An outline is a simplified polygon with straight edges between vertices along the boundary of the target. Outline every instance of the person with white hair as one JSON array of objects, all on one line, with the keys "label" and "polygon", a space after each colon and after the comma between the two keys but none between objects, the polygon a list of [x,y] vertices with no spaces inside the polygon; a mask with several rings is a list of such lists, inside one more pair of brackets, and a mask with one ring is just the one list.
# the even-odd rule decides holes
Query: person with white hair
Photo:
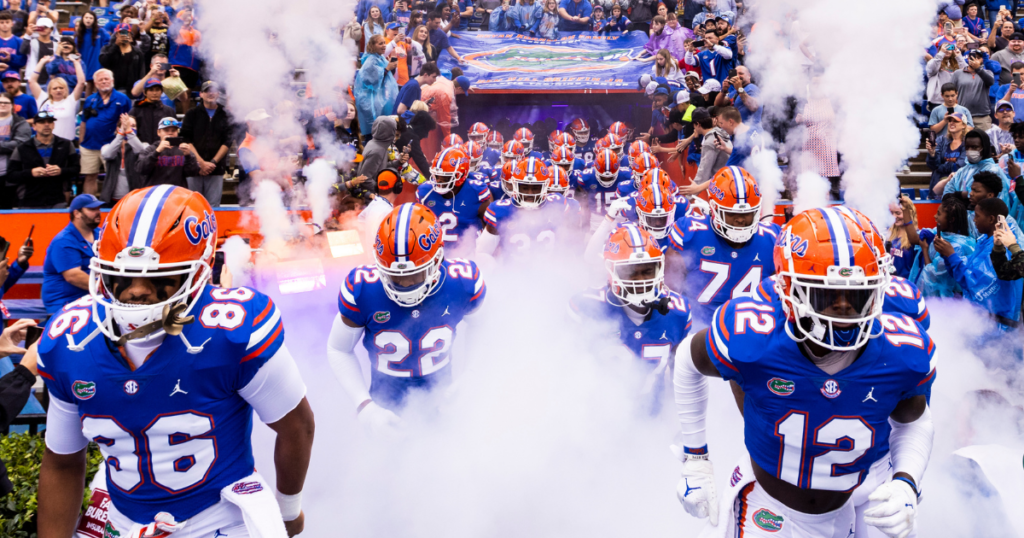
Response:
[{"label": "person with white hair", "polygon": [[97,91],[85,99],[82,108],[81,141],[80,147],[81,159],[81,172],[84,176],[83,192],[93,194],[98,193],[98,175],[103,164],[101,152],[102,147],[114,139],[122,114],[126,114],[133,108],[130,99],[124,94],[114,89],[114,74],[108,69],[100,69],[94,73],[93,80]]}]

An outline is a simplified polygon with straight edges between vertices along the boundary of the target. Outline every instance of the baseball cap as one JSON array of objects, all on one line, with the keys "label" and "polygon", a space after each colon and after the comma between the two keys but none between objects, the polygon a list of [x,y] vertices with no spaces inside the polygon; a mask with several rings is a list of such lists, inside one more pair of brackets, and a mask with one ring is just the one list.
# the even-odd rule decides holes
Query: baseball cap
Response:
[{"label": "baseball cap", "polygon": [[684,75],[684,79],[687,78],[695,78],[699,81],[701,78],[700,74],[694,71],[687,71]]},{"label": "baseball cap", "polygon": [[679,90],[676,95],[676,100],[677,104],[689,103],[690,97],[689,91],[685,90]]},{"label": "baseball cap", "polygon": [[173,128],[180,128],[181,124],[177,120],[176,118],[170,117],[165,117],[160,120],[158,124],[158,129]]},{"label": "baseball cap", "polygon": [[253,122],[265,120],[272,117],[267,113],[265,109],[261,108],[252,111],[245,117],[245,121],[249,122]]},{"label": "baseball cap", "polygon": [[652,81],[652,78],[650,74],[644,74],[639,77],[639,81],[640,88],[646,88],[648,84]]},{"label": "baseball cap", "polygon": [[696,108],[691,115],[691,121],[694,123],[699,123],[710,119],[711,118],[710,114],[706,108]]},{"label": "baseball cap", "polygon": [[719,15],[714,18],[715,21],[722,20],[730,24],[733,23],[731,19],[728,15],[723,13]]},{"label": "baseball cap", "polygon": [[966,123],[966,120],[964,115],[960,112],[954,112],[954,113],[950,115],[950,119],[953,119],[962,123]]},{"label": "baseball cap", "polygon": [[397,29],[401,27],[401,24],[398,22],[391,22],[386,24],[385,29],[388,30],[393,30]]},{"label": "baseball cap", "polygon": [[218,83],[214,81],[207,81],[202,84],[201,88],[201,92],[218,91],[219,93],[220,88]]},{"label": "baseball cap", "polygon": [[1005,107],[1009,107],[1011,111],[1014,111],[1014,105],[1009,101],[1004,100],[1000,100],[996,105],[996,111],[1000,110],[1000,109]]},{"label": "baseball cap", "polygon": [[466,93],[468,94],[471,88],[471,84],[468,78],[464,76],[460,76],[455,79],[455,83]]},{"label": "baseball cap", "polygon": [[21,80],[20,74],[16,71],[10,70],[11,71],[6,71],[0,76],[0,80],[14,79],[15,80]]},{"label": "baseball cap", "polygon": [[51,28],[55,27],[54,26],[53,22],[48,18],[42,17],[37,19],[37,21],[36,25]]},{"label": "baseball cap", "polygon": [[143,88],[147,90],[153,87],[160,87],[162,90],[162,82],[159,80],[154,78],[152,79],[148,79],[145,83]]},{"label": "baseball cap", "polygon": [[962,20],[962,12],[960,7],[956,4],[952,4],[945,8],[945,12],[949,19],[955,21]]},{"label": "baseball cap", "polygon": [[1013,41],[1020,40],[1024,40],[1024,33],[1020,32],[1015,32],[1011,35],[1010,40]]},{"label": "baseball cap", "polygon": [[97,208],[102,206],[105,203],[91,194],[80,194],[73,199],[69,207],[69,211],[79,210],[85,208]]},{"label": "baseball cap", "polygon": [[55,121],[55,116],[51,112],[47,111],[38,111],[36,115],[34,116],[33,121],[41,121],[45,122],[50,121]]},{"label": "baseball cap", "polygon": [[669,94],[669,90],[663,86],[660,86],[655,89],[654,93],[655,97],[657,95],[664,95],[668,96]]},{"label": "baseball cap", "polygon": [[698,91],[705,95],[711,92],[719,92],[722,88],[720,83],[715,79],[707,79]]}]

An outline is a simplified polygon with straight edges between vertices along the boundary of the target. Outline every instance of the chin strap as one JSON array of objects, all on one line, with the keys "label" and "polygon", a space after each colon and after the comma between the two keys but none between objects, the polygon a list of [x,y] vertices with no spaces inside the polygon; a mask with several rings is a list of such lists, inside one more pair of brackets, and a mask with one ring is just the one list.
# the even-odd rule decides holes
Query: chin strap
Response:
[{"label": "chin strap", "polygon": [[173,305],[165,305],[163,311],[162,319],[154,321],[139,327],[131,332],[121,336],[114,344],[119,347],[131,340],[143,338],[161,329],[168,335],[175,336],[181,334],[184,326],[194,322],[194,316],[182,316],[182,314],[189,306],[185,303],[180,303]]}]

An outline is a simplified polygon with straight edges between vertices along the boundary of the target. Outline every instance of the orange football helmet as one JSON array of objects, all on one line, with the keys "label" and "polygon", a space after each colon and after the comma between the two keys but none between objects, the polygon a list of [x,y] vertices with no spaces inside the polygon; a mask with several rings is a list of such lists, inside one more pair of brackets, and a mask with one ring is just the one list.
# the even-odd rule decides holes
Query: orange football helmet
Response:
[{"label": "orange football helmet", "polygon": [[608,127],[608,132],[616,135],[624,141],[629,139],[632,135],[633,129],[629,127],[625,122],[617,121]]},{"label": "orange football helmet", "polygon": [[621,160],[624,155],[624,139],[616,134],[610,132],[601,139],[604,141],[606,147],[614,151]]},{"label": "orange football helmet", "polygon": [[534,157],[529,157],[519,162],[516,166],[512,179],[512,200],[520,207],[531,209],[539,207],[543,202],[552,181],[552,174],[550,170],[541,160]]},{"label": "orange football helmet", "polygon": [[617,154],[609,149],[606,148],[599,151],[596,156],[593,165],[596,177],[599,183],[605,187],[611,187],[615,182],[618,176],[619,168],[619,159]]},{"label": "orange football helmet", "polygon": [[464,144],[463,143],[463,140],[459,135],[455,134],[450,134],[442,140],[441,147],[443,149]]},{"label": "orange football helmet", "polygon": [[[759,223],[758,219],[761,203],[761,197],[756,180],[744,169],[737,166],[723,167],[714,177],[708,190],[712,221],[712,227],[717,234],[726,239],[735,243],[747,243],[758,230]],[[749,224],[734,225],[728,222],[729,217],[749,218]]]},{"label": "orange football helmet", "polygon": [[621,226],[614,230],[605,245],[603,255],[610,282],[610,293],[625,304],[641,306],[658,300],[664,291],[664,255],[655,238],[647,231],[635,224],[629,223]]},{"label": "orange football helmet", "polygon": [[552,173],[552,179],[548,189],[549,192],[553,192],[564,195],[570,189],[570,181],[568,173],[560,166],[552,166],[550,169]]},{"label": "orange football helmet", "polygon": [[575,151],[576,142],[575,138],[569,133],[563,132],[560,137],[558,145],[560,146],[567,147],[571,151]]},{"label": "orange football helmet", "polygon": [[519,161],[526,153],[524,146],[519,142],[515,140],[511,140],[506,142],[502,150],[501,161],[503,163],[507,161]]},{"label": "orange football helmet", "polygon": [[651,146],[647,143],[641,140],[636,140],[630,144],[628,151],[628,155],[630,166],[632,166],[636,159],[641,155],[645,153],[653,153]]},{"label": "orange football helmet", "polygon": [[[211,276],[217,232],[216,214],[202,195],[181,187],[159,185],[129,192],[111,209],[94,248],[95,255],[90,262],[89,293],[92,299],[93,317],[103,335],[113,340],[142,326],[163,319],[165,307],[183,303],[190,306],[180,316],[185,316]],[[177,291],[163,301],[150,305],[127,304],[119,300],[119,294],[130,285],[133,278],[166,278],[181,276],[181,282]]]},{"label": "orange football helmet", "polygon": [[513,160],[509,160],[504,162],[501,169],[500,174],[501,187],[506,197],[511,198],[512,196],[512,180],[518,161]]},{"label": "orange football helmet", "polygon": [[491,130],[488,134],[486,138],[486,143],[487,147],[497,149],[501,149],[504,143],[503,137],[501,133],[496,130]]},{"label": "orange football helmet", "polygon": [[642,189],[636,197],[636,210],[639,224],[658,240],[664,238],[675,221],[676,204],[671,190],[663,184],[651,184]]},{"label": "orange football helmet", "polygon": [[805,211],[796,216],[783,228],[774,250],[776,273],[775,287],[790,323],[786,324],[787,334],[796,341],[810,341],[832,350],[842,351],[858,349],[882,331],[874,332],[872,325],[882,311],[885,291],[890,278],[882,264],[873,240],[861,232],[860,225],[835,208],[819,208]]},{"label": "orange football helmet", "polygon": [[490,130],[487,125],[481,122],[475,122],[468,131],[468,139],[477,143],[483,145],[489,134]]},{"label": "orange football helmet", "polygon": [[553,151],[561,145],[561,141],[562,137],[565,133],[562,131],[556,129],[549,134],[548,141],[548,150]]},{"label": "orange football helmet", "polygon": [[639,190],[642,179],[649,171],[659,168],[660,163],[656,157],[649,153],[643,153],[634,160],[631,160],[632,165],[631,170],[634,187]]},{"label": "orange football helmet", "polygon": [[655,168],[644,174],[637,189],[642,190],[646,187],[653,184],[662,185],[666,187],[673,194],[677,192],[677,186],[671,179],[668,173],[664,170],[660,168]]},{"label": "orange football helmet", "polygon": [[582,118],[575,118],[565,130],[569,133],[576,139],[576,144],[579,146],[584,146],[590,141],[590,127],[587,121]]},{"label": "orange football helmet", "polygon": [[470,162],[468,157],[463,150],[457,147],[450,147],[441,150],[435,157],[430,170],[434,191],[445,195],[463,184],[469,172]]},{"label": "orange football helmet", "polygon": [[530,153],[533,149],[534,135],[531,130],[523,126],[514,133],[514,139],[522,144],[523,147],[526,154]]},{"label": "orange football helmet", "polygon": [[483,145],[479,142],[471,140],[461,146],[461,148],[468,157],[470,161],[470,169],[475,171],[479,166],[482,161],[484,150]]},{"label": "orange football helmet", "polygon": [[565,146],[561,146],[552,151],[551,156],[551,161],[553,164],[567,172],[570,171],[575,161],[575,155],[570,149]]},{"label": "orange football helmet", "polygon": [[861,231],[879,253],[879,260],[883,267],[883,271],[888,275],[895,274],[895,269],[894,262],[890,253],[885,244],[885,240],[873,222],[864,214],[858,210],[850,208],[846,206],[835,206],[836,209],[843,213],[857,224]]},{"label": "orange football helmet", "polygon": [[378,230],[374,247],[376,263],[385,292],[389,298],[405,308],[419,304],[439,288],[443,258],[442,224],[430,209],[419,203],[406,203],[394,208],[382,222]]}]

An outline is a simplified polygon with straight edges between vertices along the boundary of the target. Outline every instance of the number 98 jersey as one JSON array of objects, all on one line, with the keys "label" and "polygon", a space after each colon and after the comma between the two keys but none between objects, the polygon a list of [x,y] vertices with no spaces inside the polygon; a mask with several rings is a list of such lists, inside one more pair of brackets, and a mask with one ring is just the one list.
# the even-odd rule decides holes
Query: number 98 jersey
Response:
[{"label": "number 98 jersey", "polygon": [[369,355],[371,372],[370,397],[379,405],[397,411],[410,391],[414,389],[428,390],[436,385],[448,383],[451,377],[450,354],[458,323],[482,304],[486,291],[485,283],[475,263],[464,259],[444,259],[441,265],[441,280],[434,293],[414,307],[402,307],[387,297],[376,266],[364,266],[353,269],[342,285],[339,297],[339,313],[364,329],[363,344]]},{"label": "number 98 jersey", "polygon": [[746,395],[744,402],[745,443],[753,461],[762,469],[791,484],[806,489],[850,492],[862,482],[870,466],[889,451],[889,417],[900,401],[920,395],[927,396],[935,376],[934,345],[924,330],[909,316],[884,314],[874,322],[873,334],[882,333],[869,341],[860,356],[848,367],[834,374],[825,373],[806,358],[782,325],[788,322],[780,302],[766,303],[744,298],[731,300],[716,310],[705,343],[710,359],[723,378],[738,383]]},{"label": "number 98 jersey", "polygon": [[196,319],[181,332],[193,346],[203,345],[201,353],[189,353],[181,338],[168,335],[143,364],[134,370],[109,340],[100,334],[77,353],[68,349],[67,334],[80,342],[96,328],[91,309],[92,299],[89,295],[68,305],[52,317],[39,344],[39,371],[54,398],[64,405],[76,404],[84,438],[96,442],[106,461],[106,480],[111,498],[118,511],[137,523],[151,522],[158,512],[168,512],[181,522],[220,501],[220,489],[253,473],[254,465],[251,444],[253,407],[244,399],[255,390],[247,385],[284,344],[284,331],[279,310],[267,296],[247,288],[227,289],[205,285],[190,313]]}]

